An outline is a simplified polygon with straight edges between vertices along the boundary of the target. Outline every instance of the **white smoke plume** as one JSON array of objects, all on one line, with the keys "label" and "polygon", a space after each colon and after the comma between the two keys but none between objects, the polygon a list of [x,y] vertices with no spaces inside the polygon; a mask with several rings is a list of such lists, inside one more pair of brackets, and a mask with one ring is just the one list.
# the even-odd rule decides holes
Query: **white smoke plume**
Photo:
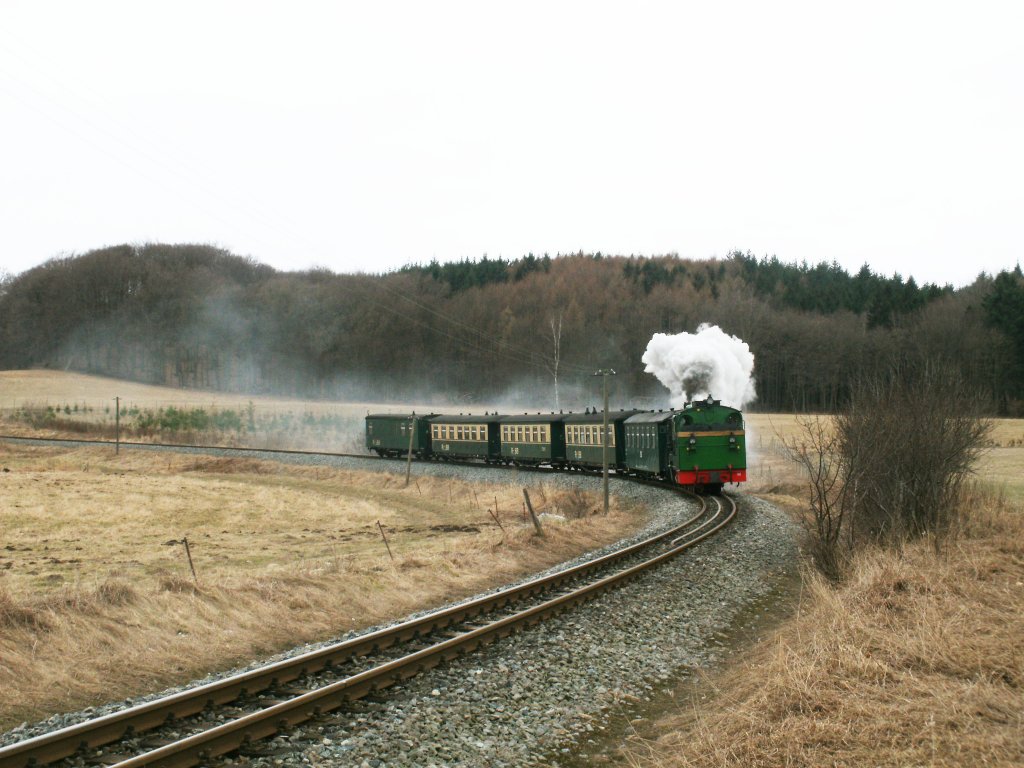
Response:
[{"label": "white smoke plume", "polygon": [[642,358],[646,372],[654,374],[672,393],[671,403],[673,407],[681,407],[686,402],[711,396],[732,407],[742,408],[756,398],[753,376],[754,357],[746,343],[734,336],[727,334],[718,327],[706,323],[700,325],[695,333],[682,333],[673,335],[657,333],[652,337]]}]

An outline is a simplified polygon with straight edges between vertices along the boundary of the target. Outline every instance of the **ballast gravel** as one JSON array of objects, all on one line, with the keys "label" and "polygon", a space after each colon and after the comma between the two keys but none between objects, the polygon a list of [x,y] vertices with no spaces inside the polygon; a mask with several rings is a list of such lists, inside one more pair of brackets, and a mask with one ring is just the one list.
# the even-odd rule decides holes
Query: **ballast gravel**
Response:
[{"label": "ballast gravel", "polygon": [[[722,651],[721,633],[751,604],[768,595],[797,561],[797,532],[787,515],[765,502],[739,494],[738,518],[724,531],[627,584],[554,619],[424,673],[371,699],[359,701],[254,747],[254,754],[226,756],[214,765],[403,767],[408,766],[558,766],[564,761],[585,761],[614,712],[643,706],[659,690],[699,668],[713,667]],[[692,516],[696,506],[671,491],[617,481],[612,492],[645,504],[651,513],[647,526],[630,538],[552,569],[557,571],[661,531]],[[181,690],[176,688],[147,697],[63,715],[0,735],[1,746]],[[415,473],[458,477],[471,482],[510,481],[509,471],[416,463]],[[599,490],[600,478],[520,471],[513,482]],[[321,456],[291,455],[284,461],[394,472],[404,463]],[[243,668],[248,669],[328,644],[305,645]],[[189,688],[244,670],[238,669],[193,682]],[[247,455],[281,461],[279,454]]]}]

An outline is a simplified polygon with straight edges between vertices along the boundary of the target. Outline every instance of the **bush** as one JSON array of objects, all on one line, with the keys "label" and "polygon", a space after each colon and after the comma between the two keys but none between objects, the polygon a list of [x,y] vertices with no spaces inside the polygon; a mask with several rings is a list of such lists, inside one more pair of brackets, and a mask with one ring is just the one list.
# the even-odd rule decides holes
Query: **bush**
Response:
[{"label": "bush", "polygon": [[937,548],[958,522],[964,487],[980,454],[985,450],[993,423],[981,417],[987,402],[969,391],[958,376],[935,367],[926,366],[913,370],[897,369],[888,374],[855,383],[847,407],[829,424],[820,419],[807,419],[802,438],[787,444],[788,453],[808,474],[810,493],[808,522],[815,565],[832,580],[840,579],[846,559],[859,544],[871,543],[899,546],[907,539],[932,535]]}]

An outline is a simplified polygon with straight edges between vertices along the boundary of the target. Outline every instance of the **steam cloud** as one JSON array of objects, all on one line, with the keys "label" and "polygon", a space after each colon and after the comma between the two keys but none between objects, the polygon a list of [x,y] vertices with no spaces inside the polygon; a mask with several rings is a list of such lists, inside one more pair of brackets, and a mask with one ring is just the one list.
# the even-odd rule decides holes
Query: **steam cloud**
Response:
[{"label": "steam cloud", "polygon": [[671,405],[680,408],[685,402],[712,396],[733,407],[742,408],[756,398],[753,377],[754,357],[746,343],[734,336],[727,334],[717,326],[705,323],[700,325],[694,334],[682,333],[674,335],[655,333],[641,359],[646,366],[645,371],[653,374],[672,392]]}]

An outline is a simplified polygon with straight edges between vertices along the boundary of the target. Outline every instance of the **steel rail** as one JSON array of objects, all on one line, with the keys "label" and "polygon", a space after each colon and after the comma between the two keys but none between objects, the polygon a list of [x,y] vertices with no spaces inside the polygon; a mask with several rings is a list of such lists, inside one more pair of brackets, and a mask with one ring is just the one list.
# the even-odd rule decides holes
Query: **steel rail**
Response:
[{"label": "steel rail", "polygon": [[159,727],[169,720],[192,716],[210,707],[226,704],[240,697],[291,681],[358,657],[447,628],[513,602],[532,597],[619,562],[652,545],[679,535],[699,520],[705,514],[703,510],[681,524],[622,549],[549,575],[367,634],[162,698],[0,748],[0,768],[14,768],[51,763],[74,754],[84,748],[97,748],[133,734]]},{"label": "steel rail", "polygon": [[[254,740],[262,739],[332,710],[343,704],[411,677],[444,661],[466,653],[588,600],[600,593],[627,580],[676,555],[714,534],[732,520],[736,513],[736,502],[727,496],[730,503],[730,512],[715,525],[673,548],[650,559],[516,614],[501,619],[448,640],[294,698],[143,754],[114,764],[113,768],[171,767],[184,768],[232,751]],[[723,512],[721,503],[716,501],[718,509],[709,524]]]}]

